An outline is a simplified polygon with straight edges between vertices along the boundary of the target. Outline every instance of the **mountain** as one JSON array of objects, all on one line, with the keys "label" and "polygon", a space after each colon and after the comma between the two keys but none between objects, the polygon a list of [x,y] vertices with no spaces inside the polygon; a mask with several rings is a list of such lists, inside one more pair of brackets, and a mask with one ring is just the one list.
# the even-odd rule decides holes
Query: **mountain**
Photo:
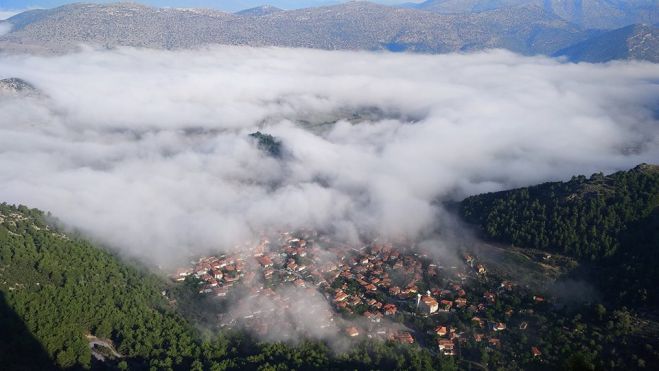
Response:
[{"label": "mountain", "polygon": [[13,25],[13,31],[0,38],[0,50],[23,52],[27,51],[58,52],[73,50],[81,43],[111,47],[123,45],[127,46],[157,48],[187,48],[210,44],[298,47],[330,49],[412,51],[438,53],[496,48],[505,48],[524,54],[549,54],[587,38],[592,35],[536,6],[510,8],[468,15],[446,15],[417,10],[394,8],[366,2],[351,2],[333,6],[274,12],[258,16],[246,16],[208,10],[157,8],[125,3],[105,5],[93,4],[75,4],[48,10],[35,10],[19,14],[6,21]]},{"label": "mountain", "polygon": [[35,95],[39,94],[39,90],[31,84],[24,80],[19,78],[8,78],[0,80],[0,95]]},{"label": "mountain", "polygon": [[264,5],[255,7],[239,11],[234,14],[245,16],[262,16],[271,14],[283,11],[282,9],[269,5]]},{"label": "mountain", "polygon": [[554,55],[559,56],[564,56],[572,61],[595,62],[605,62],[613,60],[625,59],[644,60],[659,63],[659,28],[646,25],[633,25],[616,30],[610,31],[559,51]]},{"label": "mountain", "polygon": [[655,0],[428,0],[422,3],[413,5],[415,8],[444,14],[451,14],[481,12],[527,5],[532,5],[543,7],[547,12],[558,16],[570,22],[585,28],[596,29],[614,29],[637,23],[644,23],[653,24],[659,22],[659,7]]}]

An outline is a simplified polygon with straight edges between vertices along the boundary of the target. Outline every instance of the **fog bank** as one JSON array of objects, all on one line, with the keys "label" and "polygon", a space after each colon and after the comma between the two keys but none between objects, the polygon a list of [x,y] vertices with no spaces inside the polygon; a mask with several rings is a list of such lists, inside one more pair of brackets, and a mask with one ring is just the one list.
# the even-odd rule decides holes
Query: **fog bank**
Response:
[{"label": "fog bank", "polygon": [[[21,77],[36,86],[44,96],[0,95],[0,200],[44,209],[109,245],[160,264],[209,249],[230,247],[267,228],[324,228],[350,239],[363,233],[412,238],[433,229],[438,212],[435,201],[569,177],[574,174],[612,171],[659,160],[659,64],[624,62],[598,65],[569,64],[543,57],[523,57],[501,50],[465,55],[419,55],[267,48],[220,47],[194,51],[94,50],[58,57],[0,56],[0,78]],[[282,158],[273,158],[259,148],[248,134],[258,130],[274,135],[282,142]]]}]

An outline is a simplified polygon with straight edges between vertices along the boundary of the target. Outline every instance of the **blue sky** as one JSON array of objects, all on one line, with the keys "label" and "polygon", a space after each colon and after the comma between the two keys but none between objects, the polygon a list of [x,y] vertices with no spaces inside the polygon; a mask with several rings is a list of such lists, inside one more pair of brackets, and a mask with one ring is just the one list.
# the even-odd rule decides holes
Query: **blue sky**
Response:
[{"label": "blue sky", "polygon": [[[290,9],[331,4],[340,2],[343,0],[134,0],[132,1],[157,6],[180,7],[204,7],[221,9],[227,11],[235,11],[261,5],[265,3],[286,9]],[[0,0],[0,11],[13,10],[20,10],[30,8],[49,8],[58,6],[63,4],[77,2],[115,2],[107,0],[81,0],[77,1],[65,0]],[[372,0],[375,2],[386,4],[392,4],[406,2],[418,2],[421,0]]]}]

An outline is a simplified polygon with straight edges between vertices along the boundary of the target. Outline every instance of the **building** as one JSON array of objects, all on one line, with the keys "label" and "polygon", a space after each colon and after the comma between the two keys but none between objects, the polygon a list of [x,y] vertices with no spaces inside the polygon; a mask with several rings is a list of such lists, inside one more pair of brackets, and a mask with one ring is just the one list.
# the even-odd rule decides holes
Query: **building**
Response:
[{"label": "building", "polygon": [[445,336],[448,332],[448,330],[446,326],[440,326],[442,325],[438,326],[434,329],[434,331],[435,333],[440,336]]},{"label": "building", "polygon": [[418,296],[417,308],[419,312],[426,314],[430,314],[435,313],[439,309],[439,305],[437,301],[432,297],[428,295]]},{"label": "building", "polygon": [[347,328],[346,327],[345,333],[350,337],[355,337],[359,335],[359,331],[356,327],[352,326]]},{"label": "building", "polygon": [[454,348],[454,344],[452,340],[446,339],[439,339],[438,342],[438,347],[439,351],[445,355],[450,356],[451,356],[455,355]]},{"label": "building", "polygon": [[395,315],[397,311],[397,309],[396,305],[392,304],[387,304],[383,307],[385,315]]}]

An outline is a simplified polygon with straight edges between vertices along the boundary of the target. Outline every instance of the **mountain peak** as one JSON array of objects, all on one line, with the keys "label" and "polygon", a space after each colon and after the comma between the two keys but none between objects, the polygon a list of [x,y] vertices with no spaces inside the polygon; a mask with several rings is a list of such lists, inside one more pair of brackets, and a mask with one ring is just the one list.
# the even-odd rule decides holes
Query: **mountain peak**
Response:
[{"label": "mountain peak", "polygon": [[236,15],[245,16],[263,16],[275,13],[281,12],[284,10],[268,4],[263,5],[259,6],[242,10],[235,13]]},{"label": "mountain peak", "polygon": [[31,84],[23,79],[12,77],[13,78],[0,79],[0,95],[32,95],[39,94],[39,90]]}]

